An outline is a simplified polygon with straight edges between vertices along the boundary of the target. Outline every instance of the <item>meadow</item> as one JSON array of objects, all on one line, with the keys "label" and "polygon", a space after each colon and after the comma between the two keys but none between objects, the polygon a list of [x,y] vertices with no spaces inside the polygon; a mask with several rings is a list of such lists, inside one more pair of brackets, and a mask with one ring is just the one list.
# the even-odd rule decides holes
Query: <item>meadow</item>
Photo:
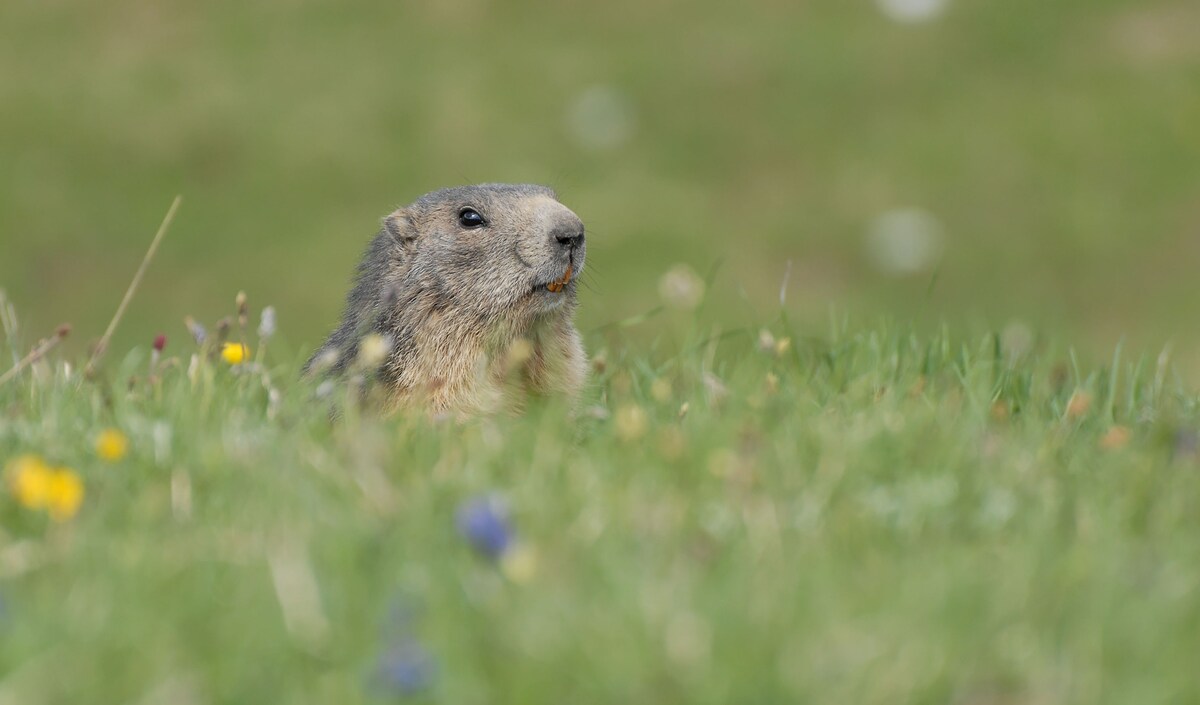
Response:
[{"label": "meadow", "polygon": [[[1200,5],[1192,0],[708,0],[317,2],[4,0],[0,15],[0,705],[274,703],[953,703],[957,705],[1200,702],[1194,655],[1200,652],[1200,292],[1193,275],[1200,267]],[[490,181],[547,183],[588,225],[588,260],[578,319],[592,362],[591,384],[577,410],[548,399],[520,414],[455,422],[412,413],[383,418],[348,403],[351,392],[300,378],[300,364],[334,323],[355,263],[384,214],[436,187]],[[179,193],[184,201],[111,339],[109,322],[165,211]],[[919,21],[896,15],[902,6],[937,10]]]},{"label": "meadow", "polygon": [[[255,334],[255,316],[225,334],[250,346],[245,359],[193,341],[169,341],[161,357],[146,343],[87,375],[52,354],[0,389],[0,459],[8,464],[0,507],[0,703],[364,703],[397,701],[471,703],[645,702],[1068,703],[1189,702],[1199,698],[1193,658],[1200,648],[1200,412],[1197,395],[1178,381],[1167,353],[1089,365],[1059,342],[915,333],[906,324],[855,325],[836,315],[821,332],[797,328],[784,316],[713,336],[675,310],[688,335],[650,348],[627,340],[654,319],[633,320],[592,337],[593,381],[577,414],[551,399],[519,415],[456,422],[412,413],[382,419],[347,402],[345,392],[298,379],[299,359],[281,355]],[[74,481],[37,495],[25,475],[39,472]]]}]

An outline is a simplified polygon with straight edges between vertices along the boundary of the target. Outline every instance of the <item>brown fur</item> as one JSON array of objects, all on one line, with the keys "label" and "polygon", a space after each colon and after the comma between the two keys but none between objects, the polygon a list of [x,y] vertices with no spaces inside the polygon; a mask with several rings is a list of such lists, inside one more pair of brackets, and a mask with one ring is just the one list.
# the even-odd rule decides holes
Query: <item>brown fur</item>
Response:
[{"label": "brown fur", "polygon": [[[337,375],[357,366],[363,337],[376,333],[391,344],[377,373],[389,409],[420,406],[437,413],[473,414],[520,408],[529,394],[578,396],[586,377],[586,356],[572,320],[576,306],[577,278],[585,266],[584,224],[548,188],[526,185],[487,184],[436,191],[389,215],[364,256],[341,323],[306,366],[306,371],[323,367]],[[473,208],[488,221],[482,227],[466,228],[458,220],[463,208]],[[575,276],[557,293],[546,287],[562,277],[570,266]]]}]

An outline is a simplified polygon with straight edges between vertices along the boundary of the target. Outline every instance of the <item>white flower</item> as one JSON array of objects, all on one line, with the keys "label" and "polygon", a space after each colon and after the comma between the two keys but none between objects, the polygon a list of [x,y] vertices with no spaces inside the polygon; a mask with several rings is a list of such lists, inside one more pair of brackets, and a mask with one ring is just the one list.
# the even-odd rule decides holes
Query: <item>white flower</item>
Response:
[{"label": "white flower", "polygon": [[615,148],[625,143],[632,137],[636,124],[635,114],[632,104],[623,93],[610,86],[596,85],[585,89],[574,99],[569,107],[566,118],[568,133],[579,146],[596,151]]},{"label": "white flower", "polygon": [[886,273],[900,276],[916,274],[933,268],[941,255],[943,238],[941,225],[932,214],[917,208],[889,210],[878,217],[868,231],[865,244],[868,255],[877,268]]},{"label": "white flower", "polygon": [[704,282],[695,272],[692,268],[685,264],[677,264],[663,274],[659,281],[659,293],[664,302],[671,307],[687,310],[696,308],[702,300],[704,295]]},{"label": "white flower", "polygon": [[882,12],[894,21],[906,24],[913,24],[931,21],[940,16],[945,10],[948,4],[948,0],[877,0],[877,4]]}]

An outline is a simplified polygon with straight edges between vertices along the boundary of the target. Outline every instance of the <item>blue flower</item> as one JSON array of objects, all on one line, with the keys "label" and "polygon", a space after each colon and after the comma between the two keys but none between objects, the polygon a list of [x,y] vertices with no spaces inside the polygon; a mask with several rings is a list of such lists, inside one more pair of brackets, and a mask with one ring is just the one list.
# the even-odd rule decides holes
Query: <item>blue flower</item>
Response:
[{"label": "blue flower", "polygon": [[437,670],[433,657],[414,641],[404,641],[390,648],[379,660],[376,673],[377,680],[385,688],[403,695],[411,695],[429,688],[432,684]]},{"label": "blue flower", "polygon": [[479,553],[493,560],[500,558],[514,542],[514,532],[510,523],[505,505],[498,497],[488,496],[470,500],[459,507],[456,516],[457,529]]}]

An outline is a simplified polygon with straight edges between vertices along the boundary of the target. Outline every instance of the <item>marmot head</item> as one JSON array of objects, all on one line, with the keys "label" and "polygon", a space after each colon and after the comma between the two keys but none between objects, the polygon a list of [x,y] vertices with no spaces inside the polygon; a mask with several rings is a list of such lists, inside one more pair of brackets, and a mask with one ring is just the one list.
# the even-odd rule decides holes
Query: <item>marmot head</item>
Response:
[{"label": "marmot head", "polygon": [[408,283],[418,281],[423,289],[436,291],[438,300],[488,316],[545,313],[575,301],[576,283],[585,263],[585,227],[577,215],[558,201],[553,190],[535,185],[486,184],[438,190],[385,217],[385,229],[405,253],[402,277]]},{"label": "marmot head", "polygon": [[[428,404],[432,410],[466,412],[499,408],[516,388],[539,394],[556,393],[578,396],[588,370],[580,336],[572,323],[578,277],[585,265],[584,225],[573,212],[560,203],[551,189],[529,185],[487,184],[439,190],[387,216],[362,258],[341,322],[305,367],[338,375],[353,365],[379,364],[376,371],[393,409],[409,401]],[[386,351],[382,363],[360,353],[360,342],[370,333],[384,338],[391,346],[372,346]],[[519,339],[529,344],[528,358],[515,369],[512,344]]]}]

